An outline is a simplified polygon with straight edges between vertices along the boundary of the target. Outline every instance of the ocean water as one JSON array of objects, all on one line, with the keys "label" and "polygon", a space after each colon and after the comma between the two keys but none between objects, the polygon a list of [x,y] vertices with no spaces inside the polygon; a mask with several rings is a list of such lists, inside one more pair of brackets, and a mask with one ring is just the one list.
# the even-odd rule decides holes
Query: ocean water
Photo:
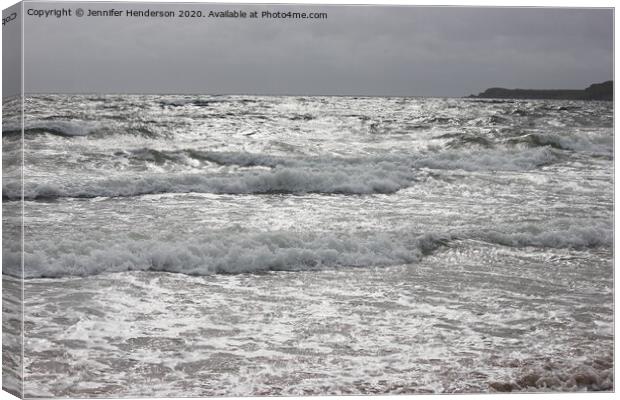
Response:
[{"label": "ocean water", "polygon": [[[84,397],[445,393],[613,390],[613,103],[603,102],[404,98],[119,95],[38,95],[25,98],[24,154],[24,393],[31,397],[72,396]],[[19,214],[21,134],[18,114],[5,113],[3,124],[3,205],[5,212]],[[19,226],[4,225],[3,268],[6,301],[18,301],[21,269]],[[8,331],[5,349],[16,350],[19,342],[9,335],[19,330],[19,313],[2,321]],[[5,99],[5,110],[19,109],[19,99]],[[7,360],[18,366],[20,357]]]}]

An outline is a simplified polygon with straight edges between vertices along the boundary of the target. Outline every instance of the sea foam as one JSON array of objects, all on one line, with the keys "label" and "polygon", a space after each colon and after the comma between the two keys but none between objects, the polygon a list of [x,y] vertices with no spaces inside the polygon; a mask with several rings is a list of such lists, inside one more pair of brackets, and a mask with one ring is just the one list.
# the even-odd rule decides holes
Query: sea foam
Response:
[{"label": "sea foam", "polygon": [[[249,273],[272,271],[297,271],[344,267],[376,267],[415,263],[442,247],[463,244],[472,239],[502,246],[581,249],[613,245],[613,231],[611,226],[595,222],[558,220],[536,226],[531,224],[507,226],[502,230],[455,230],[444,232],[418,233],[411,231],[348,233],[274,231],[270,232],[248,232],[235,228],[223,231],[204,232],[188,240],[183,241],[133,238],[120,236],[114,238],[77,240],[60,238],[41,240],[24,250],[25,278],[83,276],[108,272],[137,271],[162,271],[196,275]],[[3,255],[3,271],[10,275],[21,276],[20,249],[5,248]]]},{"label": "sea foam", "polygon": [[[310,193],[355,195],[378,194],[390,194],[413,185],[417,178],[417,170],[422,168],[471,171],[482,170],[498,170],[507,171],[532,169],[553,162],[556,157],[552,151],[546,148],[512,152],[493,150],[484,152],[464,151],[450,151],[412,155],[391,155],[383,157],[348,158],[322,157],[318,158],[302,157],[298,159],[250,153],[235,153],[195,152],[194,156],[220,164],[244,167],[261,166],[269,169],[237,171],[225,174],[211,172],[123,175],[107,179],[80,179],[39,182],[27,180],[23,193],[26,200],[72,197],[79,198],[110,197],[123,197],[165,193],[262,194],[305,194]],[[3,183],[3,200],[19,200],[23,194],[20,182],[8,181]],[[140,151],[139,156],[144,157],[145,151]]]},{"label": "sea foam", "polygon": [[[338,235],[331,233],[306,233],[284,232],[245,233],[233,232],[207,232],[191,240],[180,241],[138,240],[124,237],[113,240],[85,240],[81,241],[64,239],[39,241],[36,246],[24,252],[25,278],[73,276],[84,276],[108,272],[135,271],[143,270],[172,272],[194,275],[205,275],[217,273],[244,273],[251,272],[317,270],[322,268],[383,266],[412,263],[446,243],[450,238],[442,235],[405,233],[399,235],[399,239],[387,234],[359,235]],[[21,274],[18,249],[5,249],[3,272],[17,277]]]}]

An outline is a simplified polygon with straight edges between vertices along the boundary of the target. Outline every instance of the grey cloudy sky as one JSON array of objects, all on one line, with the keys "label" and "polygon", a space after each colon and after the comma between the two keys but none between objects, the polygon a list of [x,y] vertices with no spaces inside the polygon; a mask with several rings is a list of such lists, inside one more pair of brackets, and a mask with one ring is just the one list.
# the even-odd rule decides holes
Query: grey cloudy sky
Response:
[{"label": "grey cloudy sky", "polygon": [[[25,17],[25,91],[32,92],[178,93],[253,94],[464,96],[494,86],[530,88],[583,88],[592,83],[613,79],[613,14],[611,9],[487,8],[468,8],[385,6],[313,6],[201,5],[125,3],[92,4],[66,3],[64,7],[105,10],[113,7],[117,9],[202,10],[252,10],[328,12],[328,20],[211,19],[82,17],[50,18]],[[58,3],[26,3],[25,9],[53,9]]]}]

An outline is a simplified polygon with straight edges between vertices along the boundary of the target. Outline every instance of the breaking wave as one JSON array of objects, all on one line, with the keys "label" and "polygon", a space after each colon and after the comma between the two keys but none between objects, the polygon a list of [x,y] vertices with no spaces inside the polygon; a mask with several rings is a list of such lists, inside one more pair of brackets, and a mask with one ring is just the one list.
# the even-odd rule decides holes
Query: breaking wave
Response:
[{"label": "breaking wave", "polygon": [[[353,159],[321,158],[293,159],[245,153],[216,153],[189,151],[193,155],[222,165],[253,166],[264,166],[270,169],[245,171],[226,174],[204,173],[152,174],[94,180],[90,179],[65,182],[53,182],[25,183],[24,198],[28,200],[61,198],[126,197],[150,194],[171,193],[258,194],[306,194],[310,193],[331,194],[390,194],[412,185],[416,180],[416,168],[474,170],[501,170],[506,171],[530,169],[553,162],[555,155],[548,149],[528,149],[522,152],[489,151],[485,152],[451,152],[431,153],[420,156],[396,156],[381,158]],[[3,200],[21,200],[21,185],[17,182],[4,182],[3,187]],[[159,158],[161,163],[174,157],[170,153],[142,151],[138,157]]]},{"label": "breaking wave", "polygon": [[525,247],[527,246],[545,248],[572,248],[579,249],[596,247],[601,246],[611,246],[613,243],[613,227],[602,223],[575,224],[574,222],[566,221],[555,221],[557,222],[546,224],[525,224],[514,227],[511,231],[505,232],[494,230],[490,230],[479,233],[472,233],[472,237],[488,242],[513,247]]},{"label": "breaking wave", "polygon": [[[116,237],[113,241],[85,239],[81,241],[65,239],[40,241],[25,250],[25,278],[53,278],[65,276],[83,276],[109,272],[138,271],[158,271],[196,275],[253,273],[271,271],[297,271],[344,267],[379,267],[415,263],[425,256],[445,246],[458,246],[466,240],[481,240],[510,247],[527,247],[581,249],[613,245],[613,228],[599,223],[556,221],[543,226],[523,225],[508,227],[506,231],[452,232],[419,234],[406,231],[346,235],[325,232],[305,233],[280,231],[274,232],[250,233],[234,230],[207,232],[191,240],[180,241],[148,239],[140,240],[127,237]],[[20,277],[20,250],[6,248],[3,253],[3,273]]]},{"label": "breaking wave", "polygon": [[539,132],[537,133],[531,133],[508,139],[508,143],[518,144],[522,143],[532,147],[543,146],[548,146],[557,149],[584,152],[609,156],[613,156],[613,135],[590,135],[585,132],[579,135],[571,134],[545,133]]},{"label": "breaking wave", "polygon": [[[277,167],[269,171],[252,171],[241,174],[232,174],[220,176],[205,174],[186,174],[138,176],[100,180],[85,180],[77,182],[27,184],[24,190],[24,198],[30,200],[69,197],[82,198],[105,197],[125,197],[149,194],[172,193],[257,194],[306,194],[311,193],[334,194],[354,194],[393,193],[411,184],[413,178],[407,168],[390,165],[376,165],[372,168],[360,168],[354,166],[316,170],[301,168],[293,168]],[[3,185],[3,199],[19,200],[21,196],[21,188],[18,183],[10,182]]]},{"label": "breaking wave", "polygon": [[472,150],[460,151],[444,151],[437,153],[425,155],[413,160],[412,166],[416,168],[425,168],[447,170],[484,171],[492,170],[505,171],[518,171],[527,170],[546,165],[555,162],[558,158],[551,149],[545,147],[543,148],[528,149],[520,151],[493,149],[481,151]]},{"label": "breaking wave", "polygon": [[439,152],[428,151],[417,154],[398,154],[360,158],[314,157],[300,156],[295,158],[275,155],[243,152],[221,152],[205,151],[190,149],[169,151],[144,148],[116,154],[124,155],[130,159],[161,164],[168,162],[178,162],[183,163],[187,159],[210,162],[221,166],[260,167],[274,168],[283,166],[310,169],[335,168],[346,168],[352,166],[358,166],[362,168],[372,169],[377,165],[389,165],[395,168],[404,168],[417,169],[421,168],[442,169],[459,169],[471,171],[486,170],[499,170],[506,171],[531,169],[554,162],[557,157],[550,148],[526,149],[518,151],[497,149],[473,150],[451,150]]},{"label": "breaking wave", "polygon": [[253,167],[260,166],[273,168],[279,165],[294,165],[299,163],[294,160],[279,156],[244,152],[217,152],[192,149],[175,150],[171,151],[167,150],[159,150],[148,148],[143,148],[119,152],[113,154],[116,156],[124,156],[131,160],[150,162],[157,164],[164,164],[168,162],[185,164],[188,159],[206,162],[210,162],[218,165],[227,166],[233,165],[241,167]]},{"label": "breaking wave", "polygon": [[[165,138],[171,135],[168,131],[148,123],[134,122],[129,124],[110,121],[103,122],[99,121],[90,121],[74,119],[70,120],[36,120],[26,121],[23,128],[24,136],[29,136],[41,134],[47,134],[64,137],[96,137],[105,136],[113,134],[128,134],[132,136],[152,137],[160,137]],[[14,136],[21,135],[22,127],[19,122],[9,122],[3,124],[3,136]]]},{"label": "breaking wave", "polygon": [[[328,267],[358,267],[385,266],[416,262],[425,255],[446,243],[450,238],[432,234],[418,235],[409,234],[401,235],[398,240],[387,234],[377,234],[370,236],[343,237],[330,233],[303,234],[288,232],[242,233],[214,232],[190,241],[179,241],[137,240],[126,238],[112,242],[105,240],[51,240],[38,243],[34,249],[25,251],[25,278],[53,278],[65,276],[84,276],[108,272],[137,271],[160,271],[195,275],[251,273],[271,271],[289,271],[316,270]],[[6,250],[3,259],[3,272],[15,276],[20,276],[19,251]]]},{"label": "breaking wave", "polygon": [[[101,127],[101,124],[93,121],[82,121],[74,120],[70,121],[54,120],[47,121],[35,121],[27,122],[24,126],[24,134],[48,133],[54,135],[70,137],[81,136],[86,136],[92,133]],[[7,124],[3,126],[3,135],[21,134],[22,130],[20,124]]]}]

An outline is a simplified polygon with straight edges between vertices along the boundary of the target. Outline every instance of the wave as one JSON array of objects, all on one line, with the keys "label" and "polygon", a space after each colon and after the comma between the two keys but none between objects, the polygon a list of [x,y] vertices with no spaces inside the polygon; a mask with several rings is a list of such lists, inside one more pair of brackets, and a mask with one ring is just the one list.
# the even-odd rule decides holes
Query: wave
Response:
[{"label": "wave", "polygon": [[[86,180],[70,182],[46,183],[26,183],[24,190],[24,198],[28,200],[61,198],[66,197],[83,198],[106,197],[125,197],[149,194],[174,193],[255,194],[306,194],[311,193],[334,194],[368,194],[379,193],[386,194],[393,193],[411,184],[414,179],[408,168],[392,164],[375,164],[361,167],[357,166],[341,166],[318,169],[277,167],[268,171],[251,171],[239,174],[218,175],[200,174],[162,174],[146,176],[142,175],[101,180]],[[3,200],[21,200],[21,185],[17,182],[3,183]]]},{"label": "wave", "polygon": [[[74,120],[70,121],[56,120],[51,120],[47,121],[36,121],[26,122],[24,125],[24,134],[48,133],[54,135],[70,137],[81,136],[86,136],[94,132],[101,127],[100,123],[92,121],[84,121]],[[14,124],[9,124],[3,125],[3,136],[6,135],[21,134],[22,130],[21,124]]]},{"label": "wave", "polygon": [[538,148],[549,148],[557,150],[590,153],[588,154],[613,156],[613,135],[610,131],[570,133],[542,132],[535,132],[525,133],[520,129],[508,127],[499,132],[495,131],[486,134],[481,132],[468,132],[448,133],[434,138],[448,140],[444,146],[447,149],[461,149],[465,150],[474,148],[491,149]]},{"label": "wave", "polygon": [[[171,135],[165,129],[161,129],[152,124],[144,122],[123,123],[107,121],[106,123],[95,121],[90,121],[73,119],[71,120],[36,120],[26,121],[23,127],[24,135],[29,136],[40,134],[47,134],[64,137],[87,137],[114,134],[128,134],[134,136],[151,137],[168,137]],[[3,136],[10,136],[21,135],[22,131],[22,125],[18,122],[9,122],[3,124]]]},{"label": "wave", "polygon": [[216,98],[212,97],[207,99],[199,99],[185,98],[164,100],[160,100],[159,103],[160,107],[164,108],[169,107],[186,107],[190,106],[197,107],[208,107],[220,103],[238,103],[242,104],[255,103],[259,101],[255,99],[238,98],[234,97],[224,98]]},{"label": "wave", "polygon": [[528,149],[519,151],[498,149],[453,151],[444,151],[425,155],[413,160],[412,166],[416,168],[425,168],[451,170],[480,171],[518,171],[527,170],[553,163],[558,159],[557,155],[549,148],[545,147],[543,148]]},{"label": "wave", "polygon": [[499,170],[506,171],[531,169],[554,162],[557,158],[553,151],[547,148],[516,151],[508,151],[500,149],[470,150],[452,150],[437,152],[429,151],[417,154],[398,154],[379,156],[345,158],[324,156],[318,157],[299,156],[294,158],[282,156],[244,152],[216,152],[187,149],[171,151],[147,149],[139,149],[127,153],[131,158],[149,161],[180,160],[187,157],[197,160],[210,162],[224,166],[253,167],[265,167],[269,168],[284,167],[313,169],[332,168],[344,168],[352,166],[357,166],[361,168],[373,169],[378,165],[386,167],[417,169],[423,168],[440,169],[459,169],[471,171],[488,170]]},{"label": "wave", "polygon": [[[475,151],[479,150],[503,152],[524,146],[532,148],[550,148],[559,150],[590,153],[596,155],[613,156],[613,134],[610,128],[599,132],[577,132],[533,131],[525,134],[511,125],[510,120],[498,115],[476,117],[464,125],[450,117],[430,116],[422,118],[424,122],[432,125],[438,123],[456,124],[465,128],[460,132],[444,134],[432,139],[449,139],[441,148],[448,153],[445,157],[451,157],[455,151]],[[150,121],[108,121],[60,120],[28,120],[23,127],[25,135],[48,134],[70,138],[75,137],[102,137],[112,135],[127,135],[152,138],[171,138],[174,130]],[[19,121],[6,121],[3,125],[3,136],[21,135],[22,129]],[[185,150],[189,156],[207,161],[212,157],[214,162],[225,155],[210,152]],[[492,129],[490,133],[484,130],[471,131],[472,125],[489,127],[501,125],[502,129]],[[197,100],[179,100],[179,104],[194,103]],[[259,160],[259,164],[272,166],[274,164]],[[207,103],[222,101],[208,99]],[[311,118],[300,114],[303,119]],[[147,156],[144,161],[151,161]],[[138,153],[134,159],[139,159]],[[230,162],[224,159],[225,164]],[[294,115],[293,119],[300,116]]]},{"label": "wave", "polygon": [[547,146],[557,149],[562,150],[578,151],[611,156],[613,155],[613,135],[600,135],[602,134],[592,135],[585,132],[579,135],[571,134],[545,133],[539,132],[537,133],[531,133],[507,139],[506,142],[513,144],[525,144],[532,147]]},{"label": "wave", "polygon": [[[272,271],[291,271],[318,270],[323,268],[384,266],[413,263],[446,243],[450,238],[433,234],[400,234],[397,240],[389,234],[344,237],[329,233],[267,232],[263,233],[214,232],[191,240],[175,241],[137,240],[126,238],[114,242],[98,240],[50,240],[38,242],[35,249],[25,251],[25,278],[55,278],[65,276],[84,276],[108,272],[137,271],[156,271],[194,275],[253,273]],[[3,273],[20,277],[19,251],[4,249]]]},{"label": "wave", "polygon": [[[252,166],[262,166],[270,169],[242,171],[227,174],[203,173],[172,173],[147,175],[143,174],[96,180],[86,179],[72,181],[40,182],[26,182],[24,189],[24,199],[30,200],[62,198],[124,197],[165,193],[262,194],[306,194],[310,193],[363,195],[368,194],[390,194],[413,185],[416,180],[416,169],[460,169],[469,171],[486,170],[501,170],[505,171],[529,169],[552,162],[556,156],[547,149],[534,149],[516,153],[501,151],[475,152],[450,152],[432,153],[421,156],[394,156],[346,159],[325,157],[298,159],[247,153],[215,153],[191,151],[184,153],[223,165]],[[3,200],[21,200],[20,182],[8,181],[3,183]],[[139,157],[158,157],[163,162],[172,157],[170,153],[143,151],[137,153]]]},{"label": "wave", "polygon": [[[284,231],[247,233],[238,227],[220,231],[203,232],[185,240],[138,239],[120,235],[113,238],[79,240],[59,238],[38,240],[26,248],[24,254],[25,278],[53,278],[65,276],[84,276],[109,272],[138,271],[157,271],[198,275],[252,273],[272,271],[302,271],[344,267],[381,267],[414,263],[444,247],[471,246],[471,240],[513,247],[553,248],[583,250],[589,248],[613,246],[613,228],[600,222],[558,220],[548,223],[508,226],[505,231],[489,230],[418,233],[412,230],[350,234],[340,234],[329,232],[298,232]],[[8,243],[3,252],[3,273],[19,277],[21,261],[19,243]]]},{"label": "wave", "polygon": [[470,237],[488,242],[505,246],[516,247],[565,248],[583,249],[604,246],[611,246],[613,242],[613,228],[607,224],[590,222],[578,225],[570,221],[556,221],[547,225],[534,224],[525,224],[514,227],[510,232],[491,230],[469,234]]},{"label": "wave", "polygon": [[116,153],[116,155],[125,155],[132,159],[137,160],[154,162],[160,164],[167,161],[182,162],[187,158],[202,161],[211,162],[220,165],[226,166],[233,165],[243,167],[253,167],[260,166],[273,168],[277,166],[283,166],[300,164],[294,160],[283,157],[270,155],[244,152],[222,152],[204,151],[192,149],[177,150],[171,151],[144,148]]}]

